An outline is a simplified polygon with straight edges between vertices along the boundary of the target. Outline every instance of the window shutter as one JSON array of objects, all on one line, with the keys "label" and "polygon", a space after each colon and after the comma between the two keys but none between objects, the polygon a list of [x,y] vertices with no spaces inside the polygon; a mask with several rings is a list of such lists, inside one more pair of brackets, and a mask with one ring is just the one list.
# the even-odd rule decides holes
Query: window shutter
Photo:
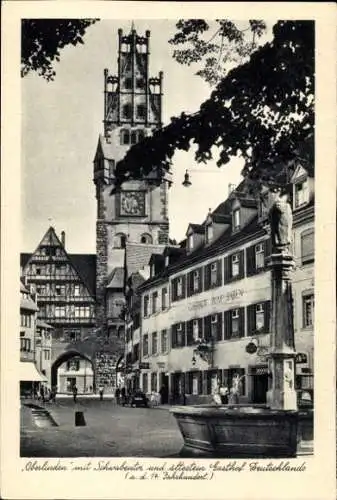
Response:
[{"label": "window shutter", "polygon": [[172,325],[171,332],[171,342],[172,348],[176,347],[177,343],[177,325],[175,324],[176,325]]},{"label": "window shutter", "polygon": [[246,249],[246,270],[247,276],[251,276],[255,274],[256,267],[255,256],[255,246],[251,246]]},{"label": "window shutter", "polygon": [[230,281],[231,277],[231,265],[230,256],[228,256],[224,258],[224,283]]},{"label": "window shutter", "polygon": [[206,341],[209,341],[211,338],[211,317],[210,315],[204,318],[204,337]]},{"label": "window shutter", "polygon": [[217,262],[217,285],[220,286],[222,285],[222,261],[220,258]]},{"label": "window shutter", "polygon": [[241,250],[239,253],[239,278],[243,278],[244,276],[244,250]]},{"label": "window shutter", "polygon": [[184,322],[182,322],[182,342],[181,346],[185,346],[186,344],[186,323]]},{"label": "window shutter", "polygon": [[256,330],[256,307],[254,303],[253,305],[249,305],[247,308],[247,335],[250,336],[254,335]]},{"label": "window shutter", "polygon": [[222,314],[220,313],[218,314],[217,315],[217,340],[220,341],[223,339],[222,326]]},{"label": "window shutter", "polygon": [[202,292],[203,290],[203,269],[202,267],[198,269],[199,273],[199,292]]},{"label": "window shutter", "polygon": [[193,295],[193,271],[187,274],[187,297]]},{"label": "window shutter", "polygon": [[177,299],[177,281],[178,280],[174,279],[172,281],[172,288],[171,286],[172,292],[172,301],[176,301]]},{"label": "window shutter", "polygon": [[270,332],[271,326],[270,324],[271,320],[271,301],[266,301],[264,304],[264,320],[265,326],[264,328],[265,332]]},{"label": "window shutter", "polygon": [[265,264],[266,267],[266,258],[270,256],[271,254],[272,249],[272,245],[271,238],[268,238],[264,243],[264,248]]},{"label": "window shutter", "polygon": [[188,394],[192,394],[193,392],[193,372],[187,372],[187,382],[186,393]]},{"label": "window shutter", "polygon": [[224,338],[225,340],[231,338],[232,329],[231,326],[231,311],[225,311],[224,314]]},{"label": "window shutter", "polygon": [[203,380],[202,371],[199,371],[198,374],[198,394],[202,394],[203,392]]},{"label": "window shutter", "polygon": [[229,385],[229,371],[228,369],[224,369],[223,372],[223,383],[225,387],[228,387]]},{"label": "window shutter", "polygon": [[205,279],[205,287],[204,285],[205,290],[208,290],[210,287],[210,275],[211,273],[210,268],[210,264],[209,264],[204,267]]},{"label": "window shutter", "polygon": [[187,345],[189,345],[193,344],[193,320],[189,320],[191,321],[186,322],[187,336]]},{"label": "window shutter", "polygon": [[180,298],[185,298],[186,296],[186,275],[183,275],[182,278],[182,294]]},{"label": "window shutter", "polygon": [[240,308],[239,311],[239,337],[244,337],[245,333],[244,328],[245,324],[244,323],[245,317],[244,312],[245,314],[245,310],[244,308]]},{"label": "window shutter", "polygon": [[208,395],[211,394],[211,390],[212,388],[211,383],[212,377],[212,373],[213,372],[209,371],[204,372],[206,373],[207,379],[207,393]]},{"label": "window shutter", "polygon": [[200,318],[198,320],[198,327],[199,337],[200,339],[203,338],[203,320],[204,319]]}]

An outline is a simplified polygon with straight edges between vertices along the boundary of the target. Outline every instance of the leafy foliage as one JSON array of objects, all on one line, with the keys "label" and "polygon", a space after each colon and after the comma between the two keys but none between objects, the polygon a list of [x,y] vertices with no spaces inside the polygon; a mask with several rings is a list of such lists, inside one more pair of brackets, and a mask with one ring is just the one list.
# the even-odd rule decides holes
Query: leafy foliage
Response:
[{"label": "leafy foliage", "polygon": [[48,81],[53,80],[56,74],[53,66],[54,62],[60,60],[60,49],[70,44],[74,45],[83,44],[83,37],[87,28],[96,22],[97,19],[23,19],[21,26],[21,76],[24,77],[31,71],[35,71]]},{"label": "leafy foliage", "polygon": [[[219,167],[228,163],[232,157],[241,156],[245,161],[243,175],[255,182],[276,180],[284,166],[290,164],[300,156],[302,161],[307,167],[313,164],[314,98],[314,23],[310,21],[279,21],[273,28],[274,39],[257,50],[250,57],[249,61],[231,70],[221,81],[196,113],[189,115],[182,113],[180,117],[172,118],[170,124],[131,148],[117,166],[117,185],[129,178],[140,178],[154,171],[158,172],[161,177],[170,171],[173,156],[176,149],[188,151],[192,142],[197,145],[196,162],[206,162],[213,158],[212,153],[217,149],[219,156],[217,162]],[[200,23],[200,30],[205,26]]]},{"label": "leafy foliage", "polygon": [[203,36],[213,29],[205,20],[191,19],[186,20],[180,20],[176,25],[178,31],[168,43],[180,48],[174,49],[173,56],[178,63],[189,65],[198,63],[202,68],[195,73],[212,85],[218,83],[224,75],[224,70],[226,63],[240,63],[258,47],[258,39],[262,36],[266,29],[266,25],[263,21],[257,20],[253,20],[249,21],[248,26],[240,29],[238,25],[231,21],[223,19],[219,19],[215,21],[216,25],[214,32],[209,40],[205,40]]}]

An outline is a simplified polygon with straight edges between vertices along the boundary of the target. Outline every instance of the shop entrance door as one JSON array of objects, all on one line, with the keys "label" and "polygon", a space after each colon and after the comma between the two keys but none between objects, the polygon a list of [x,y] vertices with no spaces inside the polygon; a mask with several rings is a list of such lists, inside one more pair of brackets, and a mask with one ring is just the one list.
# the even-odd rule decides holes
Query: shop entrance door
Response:
[{"label": "shop entrance door", "polygon": [[76,384],[76,377],[67,377],[67,392],[72,392],[74,387]]},{"label": "shop entrance door", "polygon": [[268,370],[267,366],[256,367],[256,368],[252,370],[253,388],[253,403],[262,404],[266,403],[266,399],[268,388]]},{"label": "shop entrance door", "polygon": [[168,396],[169,380],[168,375],[164,374],[166,373],[161,373],[160,376],[160,390],[162,390],[161,393],[161,403],[163,404],[167,404],[168,402]]}]

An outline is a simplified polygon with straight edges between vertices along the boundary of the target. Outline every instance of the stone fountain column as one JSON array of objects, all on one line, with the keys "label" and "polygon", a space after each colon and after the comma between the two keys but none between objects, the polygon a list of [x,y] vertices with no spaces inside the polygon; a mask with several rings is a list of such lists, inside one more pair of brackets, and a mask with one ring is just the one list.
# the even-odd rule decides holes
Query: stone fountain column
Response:
[{"label": "stone fountain column", "polygon": [[292,282],[292,273],[294,266],[293,256],[289,253],[292,237],[292,215],[291,208],[286,197],[282,196],[279,191],[274,196],[274,202],[269,212],[272,242],[272,252],[269,264],[271,271],[272,297],[271,316],[271,347],[269,355],[269,363],[271,374],[271,387],[267,394],[267,404],[271,409],[284,410],[297,410],[297,397],[295,387],[295,358],[296,354],[294,336]]}]

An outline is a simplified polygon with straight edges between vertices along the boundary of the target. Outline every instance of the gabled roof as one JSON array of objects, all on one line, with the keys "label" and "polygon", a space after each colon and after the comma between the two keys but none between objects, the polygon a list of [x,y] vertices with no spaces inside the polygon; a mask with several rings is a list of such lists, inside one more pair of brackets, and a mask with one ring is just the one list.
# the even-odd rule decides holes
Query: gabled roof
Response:
[{"label": "gabled roof", "polygon": [[117,267],[113,269],[108,278],[108,283],[106,288],[113,289],[124,289],[125,281],[125,272],[123,267]]},{"label": "gabled roof", "polygon": [[78,273],[84,283],[87,287],[91,295],[95,296],[96,290],[96,254],[68,254],[69,257],[75,269]]},{"label": "gabled roof", "polygon": [[153,253],[158,254],[163,254],[166,245],[141,244],[135,243],[128,243],[127,241],[125,250],[126,252],[126,262],[127,274],[130,275],[140,270],[149,264],[150,258]]},{"label": "gabled roof", "polygon": [[205,229],[203,224],[199,224],[189,223],[186,233],[186,235],[189,231],[191,229],[193,233],[202,234],[204,234]]},{"label": "gabled roof", "polygon": [[67,257],[69,261],[69,263],[77,274],[79,278],[87,288],[90,294],[94,297],[96,288],[96,255],[92,254],[68,254],[65,249],[63,244],[57,236],[54,227],[49,227],[39,244],[33,253],[24,253],[20,254],[20,263],[23,268],[27,266],[32,257],[36,254],[40,247],[53,246],[60,248],[63,255]]},{"label": "gabled roof", "polygon": [[102,154],[104,159],[110,160],[114,159],[115,155],[115,150],[112,143],[107,142],[106,138],[101,134],[99,136],[98,143],[96,151],[95,160],[96,160],[97,155],[101,153]]}]

